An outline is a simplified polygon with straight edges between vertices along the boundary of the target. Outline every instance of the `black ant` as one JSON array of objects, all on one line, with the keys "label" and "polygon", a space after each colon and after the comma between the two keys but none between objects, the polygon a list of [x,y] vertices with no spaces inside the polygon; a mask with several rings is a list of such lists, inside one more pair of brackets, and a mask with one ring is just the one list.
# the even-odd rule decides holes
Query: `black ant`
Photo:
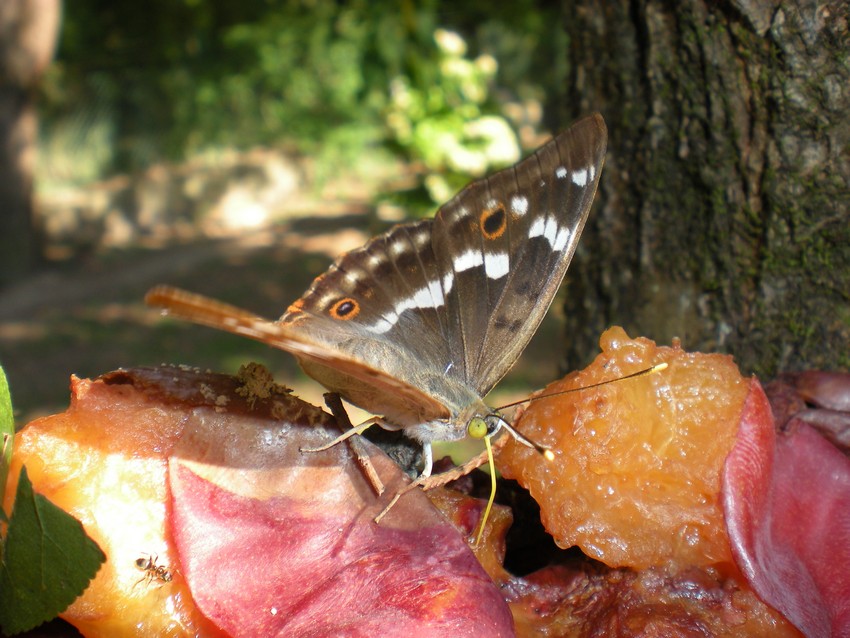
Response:
[{"label": "black ant", "polygon": [[135,560],[135,565],[137,569],[145,572],[145,575],[135,585],[145,580],[149,583],[155,579],[165,583],[171,582],[173,577],[171,572],[165,566],[157,565],[158,555],[143,555]]}]

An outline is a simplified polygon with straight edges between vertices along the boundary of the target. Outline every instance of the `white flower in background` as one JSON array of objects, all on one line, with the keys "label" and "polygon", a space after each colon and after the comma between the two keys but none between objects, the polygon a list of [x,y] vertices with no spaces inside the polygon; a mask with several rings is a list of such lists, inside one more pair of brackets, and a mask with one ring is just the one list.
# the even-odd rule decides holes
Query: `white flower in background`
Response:
[{"label": "white flower in background", "polygon": [[458,144],[455,148],[452,153],[446,156],[448,166],[454,170],[476,176],[482,175],[487,170],[487,163],[486,154],[478,150],[474,150],[468,147]]},{"label": "white flower in background", "polygon": [[466,53],[467,47],[466,43],[460,35],[454,32],[443,29],[437,29],[434,34],[435,41],[441,50],[448,54],[461,57]]},{"label": "white flower in background", "polygon": [[464,134],[469,138],[484,141],[484,146],[481,151],[484,155],[486,164],[509,165],[517,162],[520,157],[520,149],[515,133],[508,123],[504,118],[496,116],[484,116],[464,124]]},{"label": "white flower in background", "polygon": [[424,184],[433,202],[446,202],[454,194],[444,177],[438,174],[430,174],[425,177]]},{"label": "white flower in background", "polygon": [[481,54],[473,60],[466,58],[467,44],[459,34],[439,28],[433,35],[440,56],[437,76],[429,78],[427,86],[420,86],[413,78],[401,76],[393,80],[390,86],[390,104],[384,117],[393,139],[405,147],[410,156],[419,160],[430,174],[424,177],[424,186],[434,202],[446,201],[453,193],[458,173],[478,177],[495,168],[509,165],[519,160],[520,149],[516,134],[505,116],[483,115],[482,111],[494,111],[494,105],[489,104],[492,83],[498,72],[498,61],[490,54]]},{"label": "white flower in background", "polygon": [[407,78],[403,76],[398,76],[392,80],[390,87],[391,100],[395,107],[401,109],[406,109],[410,107],[412,102],[411,92]]},{"label": "white flower in background", "polygon": [[470,62],[466,60],[458,58],[446,58],[440,61],[440,67],[441,73],[447,77],[451,78],[466,79],[471,77],[475,69]]},{"label": "white flower in background", "polygon": [[482,54],[475,60],[474,64],[483,75],[490,77],[495,76],[498,69],[498,62],[494,57],[488,54]]}]

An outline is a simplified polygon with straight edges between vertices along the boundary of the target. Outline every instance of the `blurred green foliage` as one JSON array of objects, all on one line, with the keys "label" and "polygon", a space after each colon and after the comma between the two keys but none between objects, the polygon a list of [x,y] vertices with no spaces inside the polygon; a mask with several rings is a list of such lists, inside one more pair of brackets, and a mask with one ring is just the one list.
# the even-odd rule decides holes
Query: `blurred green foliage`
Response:
[{"label": "blurred green foliage", "polygon": [[386,122],[394,140],[409,159],[421,161],[428,172],[424,184],[431,201],[438,204],[445,201],[472,176],[481,176],[490,169],[515,163],[520,155],[517,138],[506,117],[499,112],[489,90],[498,68],[498,63],[491,55],[483,54],[473,60],[466,58],[467,44],[457,33],[438,28],[434,35],[439,52],[435,74],[431,83],[417,86],[411,77],[401,75],[392,80],[389,105],[386,111]]},{"label": "blurred green foliage", "polygon": [[77,183],[137,169],[162,159],[177,160],[216,149],[285,144],[314,159],[328,173],[354,166],[366,148],[381,148],[421,164],[440,179],[430,181],[431,196],[438,199],[457,185],[457,174],[468,176],[516,159],[516,131],[522,126],[538,127],[540,118],[523,105],[559,102],[564,74],[565,46],[559,8],[539,0],[519,0],[514,3],[365,0],[334,2],[323,0],[154,0],[143,3],[77,0],[65,3],[57,60],[45,83],[42,104],[42,146],[48,174],[63,182]]}]

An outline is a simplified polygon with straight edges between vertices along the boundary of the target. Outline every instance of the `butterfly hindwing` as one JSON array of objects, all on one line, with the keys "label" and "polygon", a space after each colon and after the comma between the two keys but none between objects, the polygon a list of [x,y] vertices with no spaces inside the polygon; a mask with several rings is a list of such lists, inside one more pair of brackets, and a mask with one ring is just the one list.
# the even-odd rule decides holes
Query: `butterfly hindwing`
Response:
[{"label": "butterfly hindwing", "polygon": [[[321,334],[311,335],[310,331],[267,320],[239,308],[204,296],[167,286],[158,286],[148,292],[145,299],[148,305],[166,308],[170,315],[235,334],[251,338],[293,354],[306,367],[324,368],[355,384],[367,388],[387,406],[396,409],[403,409],[422,418],[448,418],[449,414],[443,402],[420,390],[418,386],[370,365],[361,357],[354,356],[341,347],[322,343]],[[373,350],[381,345],[373,343]]]},{"label": "butterfly hindwing", "polygon": [[374,238],[362,247],[342,255],[326,273],[315,280],[304,296],[281,317],[281,323],[304,326],[308,316],[312,321],[311,330],[331,330],[338,339],[340,328],[345,328],[352,340],[388,341],[400,352],[422,352],[424,357],[419,363],[437,368],[450,355],[446,339],[445,301],[431,240],[432,219],[397,226]]}]

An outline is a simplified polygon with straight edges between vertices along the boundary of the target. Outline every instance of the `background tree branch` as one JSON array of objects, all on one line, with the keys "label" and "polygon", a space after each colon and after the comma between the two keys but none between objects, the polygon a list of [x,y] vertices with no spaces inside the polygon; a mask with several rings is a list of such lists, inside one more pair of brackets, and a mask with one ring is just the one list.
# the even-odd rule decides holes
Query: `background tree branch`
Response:
[{"label": "background tree branch", "polygon": [[37,258],[36,234],[33,225],[33,176],[37,135],[37,119],[34,102],[36,87],[53,55],[58,33],[61,8],[59,0],[4,0],[0,5],[0,177],[0,287],[9,284],[31,270]]}]

